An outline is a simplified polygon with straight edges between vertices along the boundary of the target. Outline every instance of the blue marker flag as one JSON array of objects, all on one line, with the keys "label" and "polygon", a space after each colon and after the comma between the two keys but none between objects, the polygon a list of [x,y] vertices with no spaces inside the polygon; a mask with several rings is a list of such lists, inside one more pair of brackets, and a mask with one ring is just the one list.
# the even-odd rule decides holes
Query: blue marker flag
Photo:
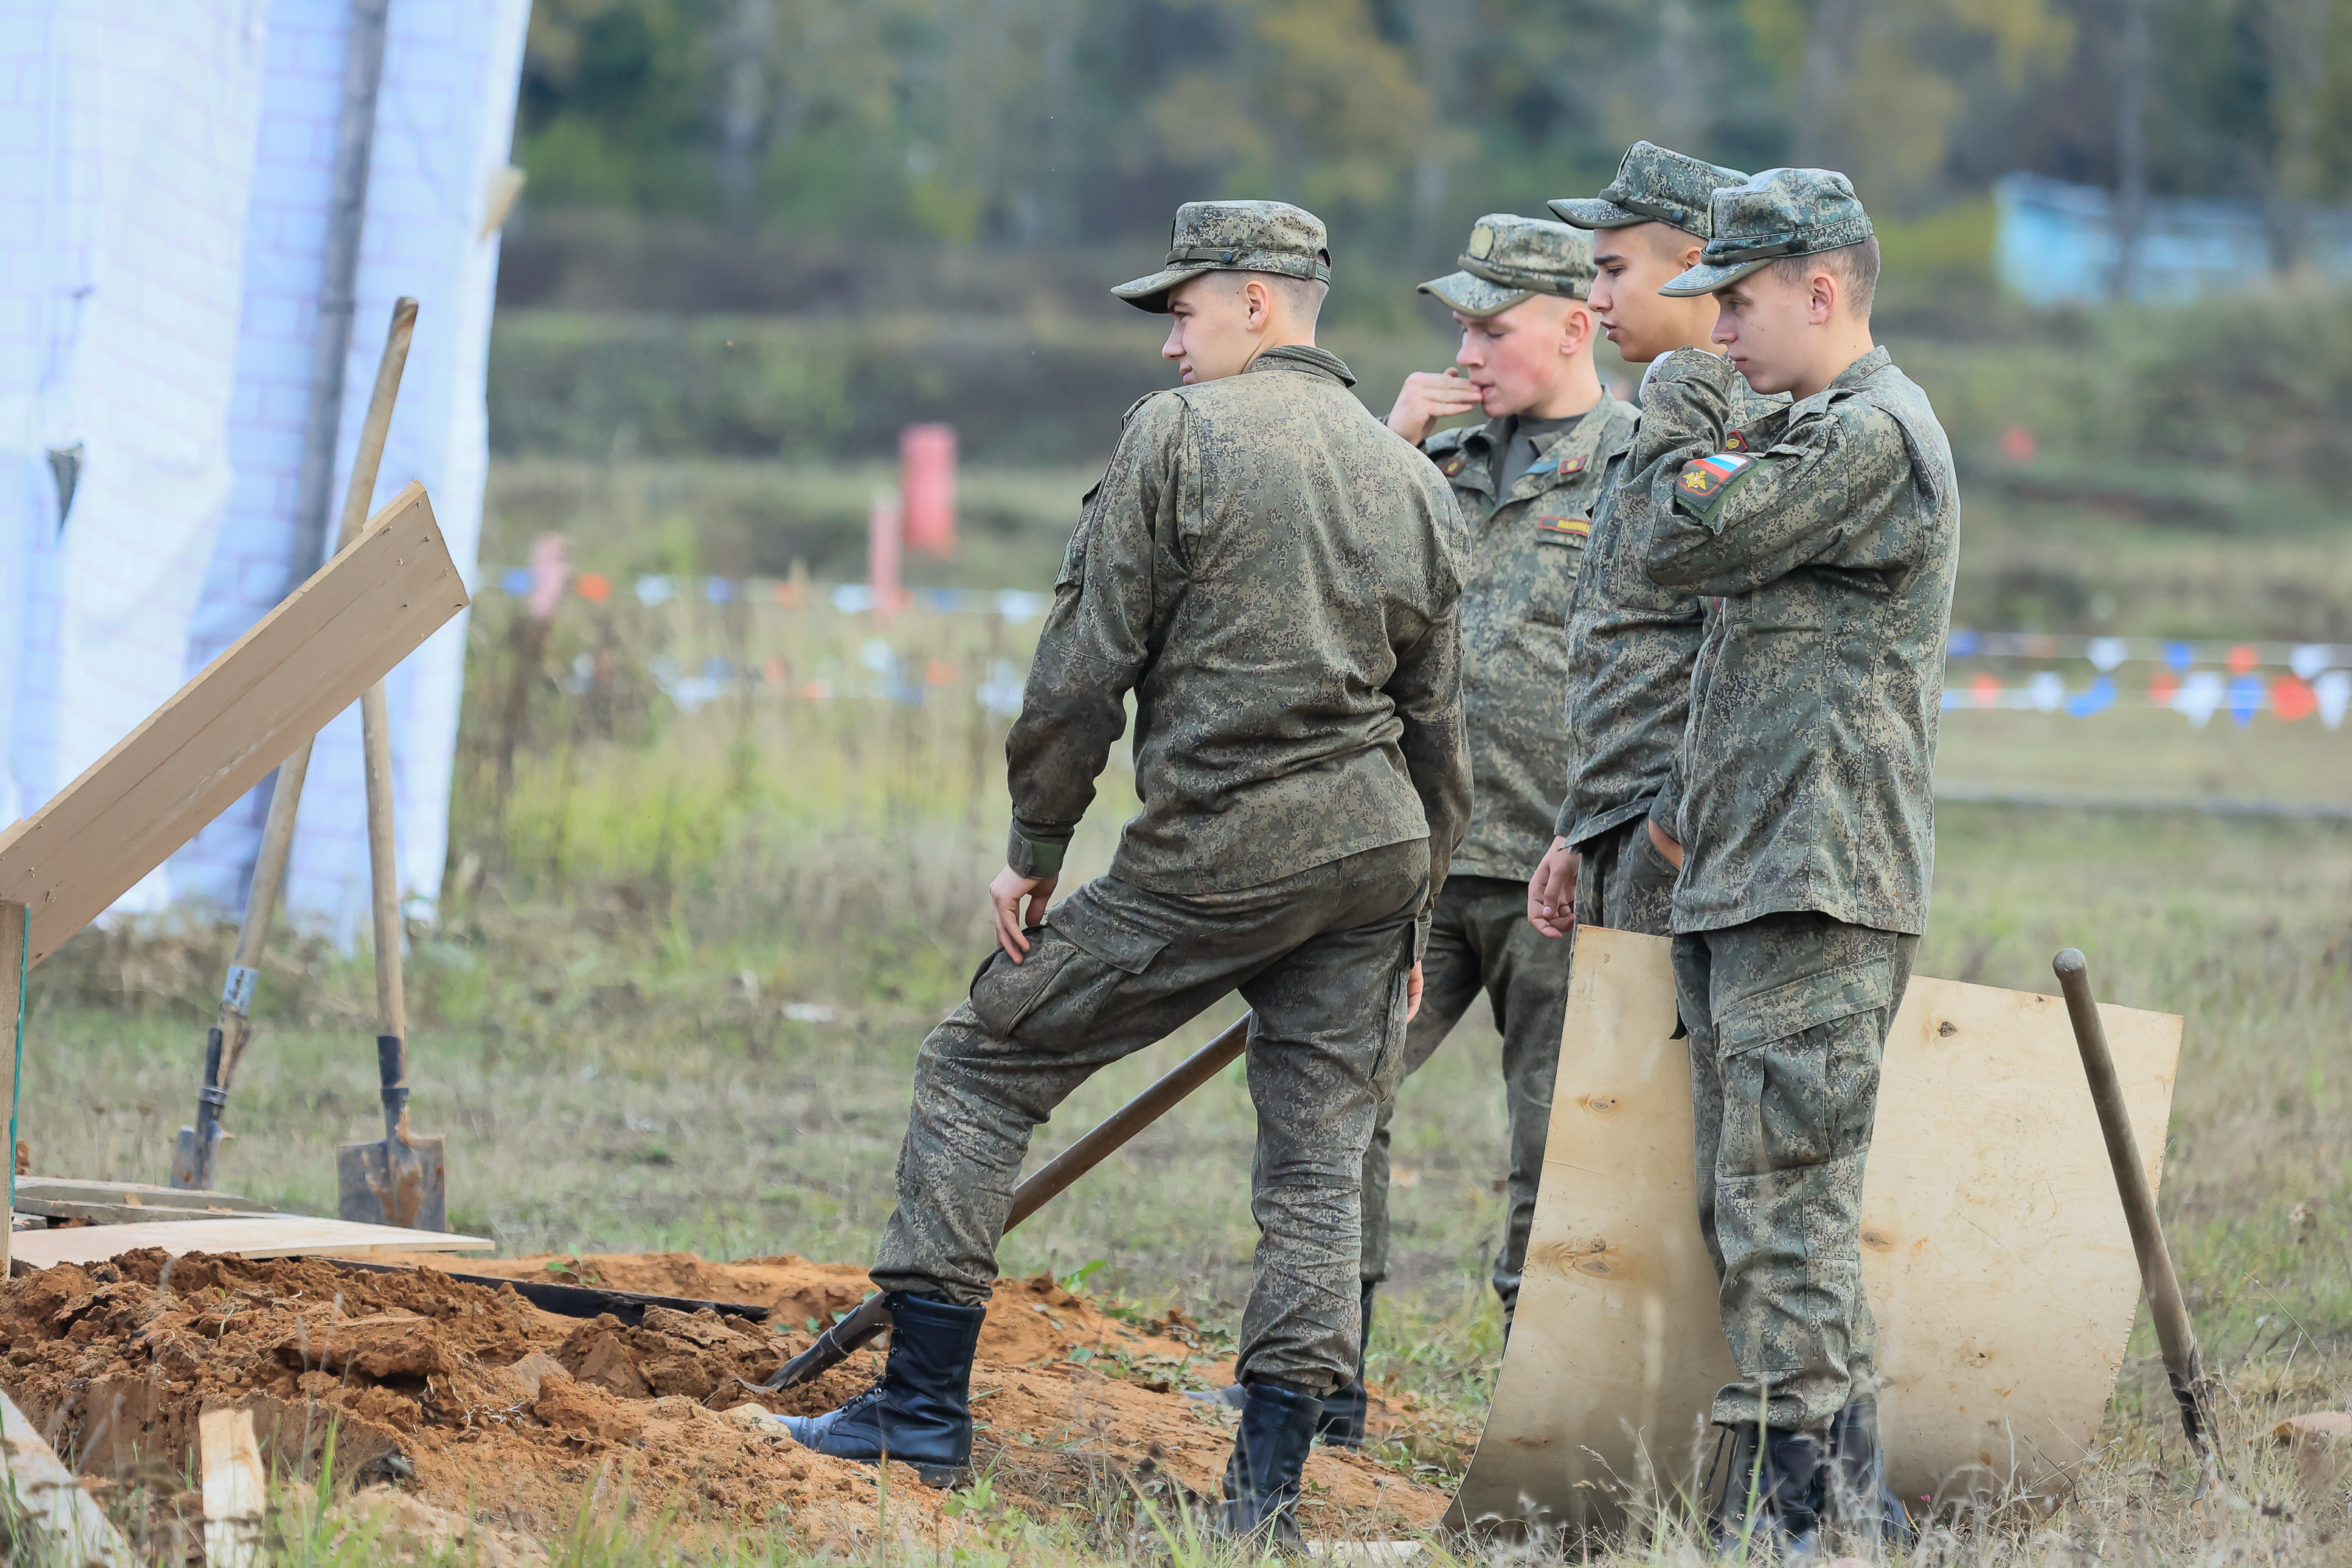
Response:
[{"label": "blue marker flag", "polygon": [[2228,706],[2234,722],[2241,727],[2248,726],[2253,715],[2264,706],[2265,690],[2263,683],[2257,677],[2249,674],[2237,677],[2230,684],[2228,694]]},{"label": "blue marker flag", "polygon": [[2084,717],[2102,711],[2114,706],[2116,697],[2116,684],[2110,677],[2102,674],[2087,689],[2068,697],[2063,709],[2070,716]]}]

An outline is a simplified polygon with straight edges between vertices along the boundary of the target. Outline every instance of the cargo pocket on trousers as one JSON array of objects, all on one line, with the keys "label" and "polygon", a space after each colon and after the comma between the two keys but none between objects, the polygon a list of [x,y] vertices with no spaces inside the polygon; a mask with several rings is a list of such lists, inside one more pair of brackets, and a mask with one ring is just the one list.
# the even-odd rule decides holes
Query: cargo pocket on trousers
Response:
[{"label": "cargo pocket on trousers", "polygon": [[976,1016],[991,1037],[1004,1039],[1052,994],[1079,977],[1068,973],[1074,964],[1085,964],[1086,954],[1054,925],[1029,928],[1030,950],[1024,961],[1017,964],[1001,950],[992,956],[974,978],[969,999]]},{"label": "cargo pocket on trousers", "polygon": [[[1859,1014],[1884,1008],[1887,1003],[1891,980],[1889,962],[1843,964],[1791,980],[1738,1002],[1715,1019],[1719,1054],[1727,1057]],[[1892,937],[1888,937],[1888,958],[1892,956]]]},{"label": "cargo pocket on trousers", "polygon": [[1008,1038],[1025,1023],[1048,1010],[1054,1037],[1083,1035],[1093,1028],[1097,1012],[1129,978],[1145,973],[1168,940],[1133,926],[1098,906],[1084,889],[1053,910],[1050,923],[1034,938],[1029,958],[1018,967],[1003,957],[992,962],[972,987],[971,1004],[983,1026],[995,1037]]}]

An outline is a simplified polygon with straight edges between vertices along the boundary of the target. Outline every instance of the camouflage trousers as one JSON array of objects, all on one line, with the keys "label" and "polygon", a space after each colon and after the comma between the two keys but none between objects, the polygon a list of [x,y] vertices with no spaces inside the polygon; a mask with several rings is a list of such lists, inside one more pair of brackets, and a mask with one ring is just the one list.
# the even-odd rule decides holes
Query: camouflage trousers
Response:
[{"label": "camouflage trousers", "polygon": [[1185,896],[1159,893],[1107,876],[1087,884],[1054,908],[1022,964],[996,952],[977,974],[971,993],[926,1039],[917,1064],[909,1125],[897,1167],[898,1199],[871,1273],[875,1285],[974,1306],[989,1300],[1000,1237],[1034,1128],[1095,1071],[1154,1044],[1237,989],[1255,1013],[1245,1068],[1259,1122],[1251,1190],[1260,1237],[1240,1338],[1236,1375],[1274,1378],[1326,1395],[1356,1375],[1360,1342],[1360,1176],[1378,1104],[1392,1097],[1404,1058],[1405,975],[1431,865],[1425,838],[1360,853],[1247,889]]},{"label": "camouflage trousers", "polygon": [[[1548,1134],[1570,964],[1570,942],[1545,938],[1527,921],[1527,882],[1456,875],[1441,888],[1425,955],[1423,1005],[1407,1030],[1403,1071],[1408,1076],[1426,1063],[1483,991],[1488,997],[1495,1026],[1503,1037],[1502,1073],[1509,1128],[1508,1211],[1491,1277],[1507,1314],[1515,1308]],[[1363,1281],[1375,1284],[1388,1276],[1391,1101],[1381,1104],[1363,1165]]]},{"label": "camouflage trousers", "polygon": [[1713,1421],[1820,1430],[1852,1399],[1874,1393],[1874,1324],[1861,1286],[1859,1207],[1885,1037],[1908,981],[1916,937],[1845,924],[1814,911],[1771,914],[1731,928],[1674,937],[1673,965],[1692,1065],[1698,1219],[1720,1282],[1719,1308],[1738,1380],[1717,1392]]},{"label": "camouflage trousers", "polygon": [[1582,864],[1575,893],[1575,911],[1578,923],[1646,934],[1667,935],[1677,869],[1652,842],[1646,816],[1605,830],[1577,846]]}]

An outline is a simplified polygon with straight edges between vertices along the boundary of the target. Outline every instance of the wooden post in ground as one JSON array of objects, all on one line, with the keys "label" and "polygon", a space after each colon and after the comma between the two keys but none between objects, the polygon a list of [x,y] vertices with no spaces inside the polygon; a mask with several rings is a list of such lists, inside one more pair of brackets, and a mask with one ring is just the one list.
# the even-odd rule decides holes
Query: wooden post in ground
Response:
[{"label": "wooden post in ground", "polygon": [[13,1268],[13,1225],[15,1213],[16,1106],[21,1085],[22,1044],[24,1016],[24,984],[27,967],[31,912],[24,904],[0,900],[0,1047],[5,1049],[6,1116],[7,1212],[5,1228],[0,1230],[0,1281],[8,1278]]}]

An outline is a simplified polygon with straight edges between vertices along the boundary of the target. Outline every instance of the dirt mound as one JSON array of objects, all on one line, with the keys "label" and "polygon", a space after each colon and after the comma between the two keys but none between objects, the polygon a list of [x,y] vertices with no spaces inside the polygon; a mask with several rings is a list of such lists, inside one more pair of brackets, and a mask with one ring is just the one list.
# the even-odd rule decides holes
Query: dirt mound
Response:
[{"label": "dirt mound", "polygon": [[[469,1261],[467,1270],[772,1308],[769,1321],[653,1307],[636,1327],[541,1313],[514,1291],[452,1280],[432,1262],[409,1272],[363,1272],[307,1258],[260,1261],[141,1251],[86,1269],[62,1265],[0,1286],[1,1384],[84,1473],[173,1492],[190,1473],[197,1413],[225,1405],[250,1407],[273,1461],[295,1474],[316,1474],[331,1426],[335,1476],[342,1486],[395,1485],[433,1506],[525,1533],[563,1529],[583,1508],[603,1516],[627,1492],[639,1508],[667,1507],[685,1521],[783,1526],[811,1543],[848,1549],[874,1538],[883,1510],[874,1468],[814,1455],[724,1409],[755,1401],[785,1415],[830,1409],[872,1382],[882,1357],[866,1351],[812,1386],[776,1395],[747,1390],[870,1289],[861,1270],[785,1257],[717,1264],[682,1254]],[[1214,1496],[1231,1438],[1231,1414],[1181,1396],[1183,1388],[1223,1382],[1231,1365],[1181,1313],[1155,1321],[1111,1310],[1043,1277],[997,1284],[974,1373],[975,1463],[991,1468],[995,1498],[1034,1514],[1066,1511],[1091,1516],[1133,1494]],[[1302,1522],[1311,1534],[1362,1539],[1429,1524],[1444,1495],[1361,1455],[1319,1449],[1310,1463]],[[972,1528],[976,1516],[942,1517],[943,1493],[900,1483],[887,1499],[891,1526],[935,1541]]]}]

